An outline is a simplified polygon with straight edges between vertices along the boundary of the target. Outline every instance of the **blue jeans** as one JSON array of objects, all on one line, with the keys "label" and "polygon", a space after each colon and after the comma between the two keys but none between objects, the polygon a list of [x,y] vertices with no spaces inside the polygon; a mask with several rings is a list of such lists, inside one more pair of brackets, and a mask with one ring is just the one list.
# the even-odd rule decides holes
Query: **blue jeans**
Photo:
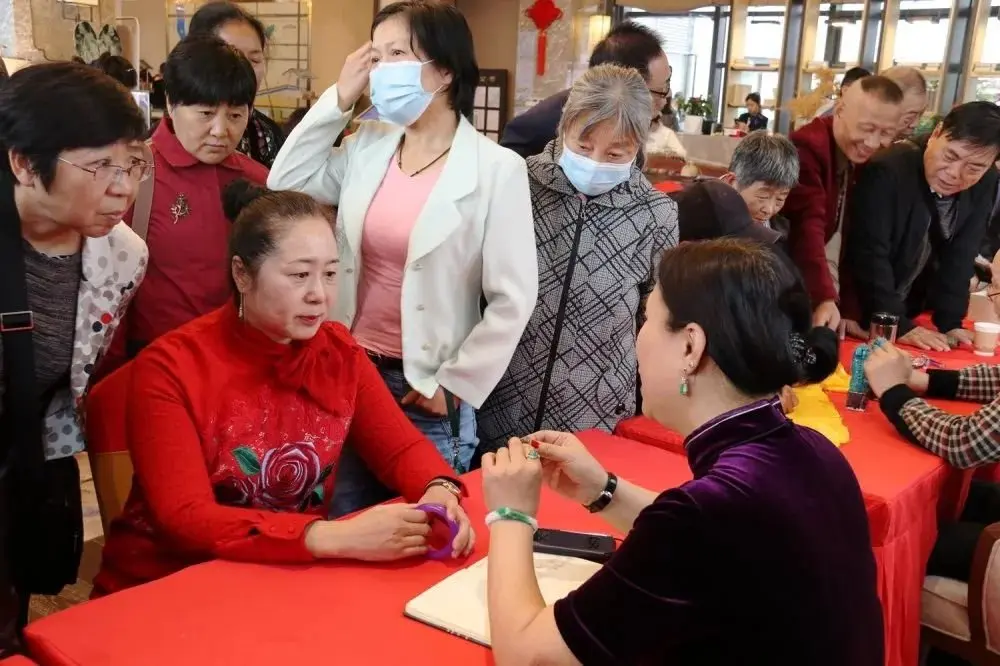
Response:
[{"label": "blue jeans", "polygon": [[[391,498],[398,494],[391,491],[379,481],[352,447],[345,446],[338,462],[334,491],[330,508],[330,516],[334,518],[363,509]],[[414,425],[433,442],[444,459],[458,474],[467,471],[478,442],[476,435],[476,416],[474,408],[463,401],[458,408],[459,424],[459,436],[457,460],[449,417],[432,416],[412,407],[403,407],[404,412]],[[401,370],[382,369],[381,374],[392,395],[399,401],[410,389]]]}]

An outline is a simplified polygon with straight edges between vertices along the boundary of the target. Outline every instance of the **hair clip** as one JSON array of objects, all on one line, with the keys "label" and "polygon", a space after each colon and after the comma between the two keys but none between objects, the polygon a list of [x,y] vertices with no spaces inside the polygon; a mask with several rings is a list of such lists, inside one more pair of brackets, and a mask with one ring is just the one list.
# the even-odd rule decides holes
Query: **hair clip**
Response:
[{"label": "hair clip", "polygon": [[816,355],[814,349],[807,343],[802,335],[796,332],[792,332],[789,337],[789,344],[793,359],[797,365],[813,365],[816,361]]}]

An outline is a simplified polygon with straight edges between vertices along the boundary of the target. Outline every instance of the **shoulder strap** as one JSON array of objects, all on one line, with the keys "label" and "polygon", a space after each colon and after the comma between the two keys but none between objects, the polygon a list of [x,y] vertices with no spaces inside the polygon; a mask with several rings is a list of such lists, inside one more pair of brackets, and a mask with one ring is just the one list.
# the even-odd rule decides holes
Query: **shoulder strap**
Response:
[{"label": "shoulder strap", "polygon": [[150,159],[154,164],[153,173],[144,181],[140,183],[134,204],[131,228],[144,242],[147,238],[152,206],[155,183],[155,161],[151,149],[151,142],[147,140],[146,145],[150,153]]},{"label": "shoulder strap", "polygon": [[35,373],[32,334],[34,325],[33,314],[28,307],[26,273],[19,219],[13,201],[13,184],[7,181],[0,188],[0,209],[7,209],[0,219],[0,313],[0,336],[2,336],[4,380],[3,417],[0,421],[0,441],[5,441],[7,464],[15,463],[19,475],[29,483],[42,475],[45,458],[42,440],[42,412]]}]

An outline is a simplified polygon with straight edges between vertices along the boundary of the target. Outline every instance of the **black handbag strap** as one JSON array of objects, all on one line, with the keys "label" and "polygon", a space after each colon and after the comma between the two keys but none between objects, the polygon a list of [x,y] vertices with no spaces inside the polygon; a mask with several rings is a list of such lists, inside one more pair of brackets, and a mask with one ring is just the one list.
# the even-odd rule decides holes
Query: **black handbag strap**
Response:
[{"label": "black handbag strap", "polygon": [[0,421],[0,437],[8,467],[13,466],[21,480],[29,483],[42,477],[44,461],[42,412],[35,372],[32,334],[34,319],[28,304],[26,274],[20,220],[14,203],[13,184],[8,178],[0,179],[0,333],[3,351],[3,417]]}]

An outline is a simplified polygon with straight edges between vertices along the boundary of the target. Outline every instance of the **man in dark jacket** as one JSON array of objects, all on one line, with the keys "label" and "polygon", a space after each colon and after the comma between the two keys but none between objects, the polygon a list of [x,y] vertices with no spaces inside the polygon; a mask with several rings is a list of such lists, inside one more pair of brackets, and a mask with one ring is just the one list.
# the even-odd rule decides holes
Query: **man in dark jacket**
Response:
[{"label": "man in dark jacket", "polygon": [[[972,334],[961,327],[969,302],[969,287],[975,260],[987,229],[997,187],[997,175],[994,164],[1000,154],[1000,108],[990,102],[972,102],[955,107],[925,140],[899,142],[874,157],[861,172],[854,187],[851,208],[854,224],[847,239],[844,263],[857,292],[863,327],[874,312],[886,312],[900,316],[898,339],[923,349],[947,350],[957,342],[972,342]],[[916,325],[911,318],[929,309],[936,331]]]},{"label": "man in dark jacket", "polygon": [[[650,89],[654,110],[662,109],[670,96],[670,81],[671,69],[659,37],[649,28],[633,22],[625,22],[612,29],[593,51],[589,63],[591,68],[601,64],[611,63],[638,70]],[[500,144],[516,152],[525,158],[541,153],[547,144],[556,137],[558,124],[569,93],[568,89],[542,100],[526,112],[512,119],[505,127]]]},{"label": "man in dark jacket", "polygon": [[888,145],[895,139],[901,113],[902,91],[896,83],[882,76],[867,76],[848,88],[837,102],[833,116],[817,118],[791,134],[790,138],[798,149],[800,166],[799,181],[785,202],[784,215],[790,222],[789,245],[792,256],[804,279],[813,303],[815,325],[838,329],[841,321],[841,305],[851,305],[849,285],[841,285],[839,270],[844,239],[849,230],[850,219],[847,213],[856,166],[867,162],[878,149]]},{"label": "man in dark jacket", "polygon": [[[985,265],[990,265],[993,257],[1000,251],[1000,186],[998,186],[993,205],[987,232],[980,246],[980,251],[976,261]],[[1000,172],[1000,161],[997,161],[996,166]]]}]

